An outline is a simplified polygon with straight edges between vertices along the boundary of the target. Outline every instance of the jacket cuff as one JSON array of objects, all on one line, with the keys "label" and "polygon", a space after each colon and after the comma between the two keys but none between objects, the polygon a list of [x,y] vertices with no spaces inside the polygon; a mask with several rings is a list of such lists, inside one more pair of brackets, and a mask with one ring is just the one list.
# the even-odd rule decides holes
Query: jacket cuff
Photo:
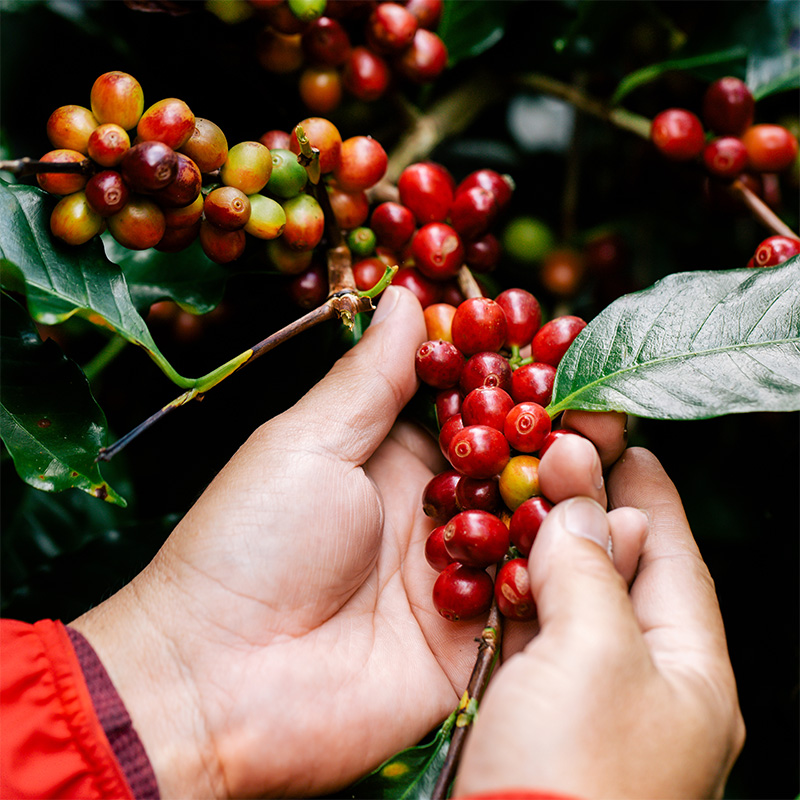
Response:
[{"label": "jacket cuff", "polygon": [[138,800],[159,800],[160,796],[154,771],[125,706],[98,656],[84,636],[76,630],[67,626],[66,630],[83,673],[96,714],[134,797]]}]

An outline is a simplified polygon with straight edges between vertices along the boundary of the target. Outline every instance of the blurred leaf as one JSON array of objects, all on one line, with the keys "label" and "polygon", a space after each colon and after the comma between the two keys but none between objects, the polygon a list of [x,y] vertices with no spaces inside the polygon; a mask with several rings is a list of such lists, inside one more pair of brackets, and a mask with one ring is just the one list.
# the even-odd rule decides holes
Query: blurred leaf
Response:
[{"label": "blurred leaf", "polygon": [[553,415],[569,408],[622,411],[642,417],[691,420],[742,412],[800,410],[800,256],[776,268],[674,273],[645,290],[617,299],[582,331],[559,364],[549,412]]},{"label": "blurred leaf", "polygon": [[770,81],[761,85],[753,92],[754,98],[758,101],[770,95],[785,91],[800,89],[800,63],[785,73],[774,78]]},{"label": "blurred leaf", "polygon": [[93,314],[126,339],[144,348],[166,375],[178,385],[188,388],[193,382],[179,375],[171,366],[156,345],[143,319],[135,308],[124,276],[118,267],[108,260],[97,237],[81,246],[73,247],[59,243],[49,233],[49,217],[51,206],[45,193],[33,186],[0,184],[0,281],[7,290],[25,292],[29,313],[38,323],[57,324],[79,311],[91,319]]},{"label": "blurred leaf", "polygon": [[445,0],[443,16],[437,32],[448,48],[448,66],[451,68],[460,61],[480,55],[502,39],[509,10],[508,4],[487,0],[471,0],[467,3],[456,0]]},{"label": "blurred leaf", "polygon": [[189,247],[177,253],[163,253],[153,249],[135,251],[124,247],[107,234],[101,236],[107,258],[122,269],[134,304],[139,312],[145,312],[153,303],[166,299],[173,300],[186,310],[196,314],[204,314],[216,308],[222,298],[227,280],[231,273],[208,259],[196,241]]},{"label": "blurred leaf", "polygon": [[430,741],[402,751],[389,759],[371,773],[352,786],[340,796],[355,799],[363,798],[371,800],[427,800],[431,795],[446,758],[456,714],[454,711],[436,732]]},{"label": "blurred leaf", "polygon": [[747,25],[742,30],[743,40],[747,42],[749,50],[745,81],[757,100],[777,92],[800,88],[800,52],[797,39],[800,34],[800,17],[796,0],[770,0],[760,8],[760,13],[747,19]]},{"label": "blurred leaf", "polygon": [[42,342],[24,309],[4,293],[2,297],[2,316],[0,320],[0,338],[2,342],[2,402],[0,406],[0,433],[21,478],[38,489],[53,493],[74,487],[101,499],[124,506],[126,501],[103,479],[95,459],[107,436],[105,416],[93,398],[87,380],[77,365],[68,359],[51,340]]},{"label": "blurred leaf", "polygon": [[654,80],[667,72],[675,70],[690,70],[713,65],[733,65],[743,63],[747,56],[747,48],[742,45],[737,45],[721,51],[673,59],[644,67],[626,76],[618,85],[612,97],[611,103],[615,105],[635,89]]}]

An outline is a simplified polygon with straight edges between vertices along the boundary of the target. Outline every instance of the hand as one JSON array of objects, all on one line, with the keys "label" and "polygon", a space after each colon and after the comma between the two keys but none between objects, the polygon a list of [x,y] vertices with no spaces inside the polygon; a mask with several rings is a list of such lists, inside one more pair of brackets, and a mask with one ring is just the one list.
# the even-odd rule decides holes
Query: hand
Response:
[{"label": "hand", "polygon": [[[503,664],[488,689],[462,759],[454,796],[513,787],[547,790],[583,798],[719,797],[744,741],[744,728],[713,583],[693,539],[676,490],[655,458],[647,451],[631,448],[614,467],[607,482],[610,505],[646,509],[651,521],[631,589],[606,555],[610,535],[616,558],[618,533],[613,514],[591,500],[579,497],[557,505],[542,525],[530,556],[531,582],[542,631],[524,650]],[[633,542],[629,528],[625,534],[628,553],[620,572],[630,571]],[[575,446],[558,441],[553,447]]]},{"label": "hand", "polygon": [[[255,432],[187,514],[150,565],[122,591],[73,623],[93,643],[130,712],[155,769],[163,796],[318,795],[350,783],[400,749],[416,743],[455,708],[472,669],[483,619],[454,624],[436,614],[430,596],[436,574],[424,559],[424,542],[433,525],[420,508],[423,487],[445,464],[435,442],[410,423],[392,423],[417,388],[413,355],[426,334],[419,303],[405,289],[388,288],[362,341],[297,405]],[[572,463],[549,454],[542,460],[543,476],[587,492],[599,468],[597,452],[585,442],[589,457]],[[613,459],[623,448],[621,415],[582,415],[605,458]]]}]

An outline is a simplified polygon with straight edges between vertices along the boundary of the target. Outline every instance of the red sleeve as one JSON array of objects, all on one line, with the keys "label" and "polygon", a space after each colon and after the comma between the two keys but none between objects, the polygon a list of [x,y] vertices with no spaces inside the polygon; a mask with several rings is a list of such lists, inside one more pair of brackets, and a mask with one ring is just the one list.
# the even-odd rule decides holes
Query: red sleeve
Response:
[{"label": "red sleeve", "polygon": [[2,718],[2,740],[0,744],[0,797],[27,798],[65,798],[134,800],[133,794],[95,711],[79,662],[64,625],[58,621],[42,620],[32,625],[12,620],[1,620],[0,625],[0,653],[2,660],[0,675],[0,710]]},{"label": "red sleeve", "polygon": [[539,791],[527,789],[507,789],[468,795],[455,798],[452,800],[580,800],[577,798],[562,794],[545,791]]}]

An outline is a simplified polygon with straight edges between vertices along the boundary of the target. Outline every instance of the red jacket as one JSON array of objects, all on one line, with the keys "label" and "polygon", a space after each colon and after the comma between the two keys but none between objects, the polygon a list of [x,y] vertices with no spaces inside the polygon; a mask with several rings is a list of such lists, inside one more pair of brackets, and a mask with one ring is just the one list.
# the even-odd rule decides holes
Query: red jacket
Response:
[{"label": "red jacket", "polygon": [[[159,796],[155,775],[126,710],[96,654],[81,634],[57,621],[43,620],[32,625],[12,620],[0,620],[0,798],[18,800],[29,798],[80,798],[84,800],[157,800]],[[519,790],[474,795],[461,800],[569,800],[560,795]]]}]

